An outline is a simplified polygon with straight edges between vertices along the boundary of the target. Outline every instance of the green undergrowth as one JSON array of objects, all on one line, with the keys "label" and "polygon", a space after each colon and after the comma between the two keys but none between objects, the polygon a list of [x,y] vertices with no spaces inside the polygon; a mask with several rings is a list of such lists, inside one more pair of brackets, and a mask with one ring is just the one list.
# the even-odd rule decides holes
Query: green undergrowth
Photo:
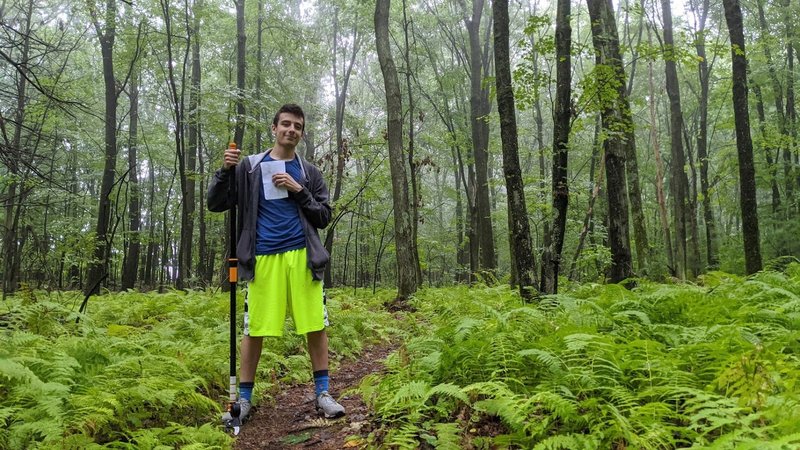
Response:
[{"label": "green undergrowth", "polygon": [[388,373],[366,377],[359,389],[377,413],[380,427],[371,437],[371,445],[383,448],[489,449],[504,448],[543,449],[800,449],[800,265],[792,264],[783,272],[766,272],[744,278],[717,272],[706,275],[696,284],[658,284],[643,282],[631,292],[617,285],[579,285],[526,307],[508,287],[426,289],[418,293],[413,302],[420,320],[412,336],[387,361]]},{"label": "green undergrowth", "polygon": [[[76,325],[77,312],[82,296],[78,293],[43,293],[26,289],[0,304],[0,449],[83,449],[102,448],[125,449],[197,449],[230,448],[233,440],[217,425],[222,406],[227,400],[229,364],[229,293],[177,292],[162,294],[127,292],[90,298],[88,310]],[[330,291],[328,303],[332,324],[329,334],[333,368],[345,357],[356,357],[364,346],[391,339],[399,333],[396,320],[383,310],[382,304],[392,293],[353,296],[351,291]],[[287,327],[285,338],[265,340],[256,388],[256,401],[269,402],[283,383],[311,382],[311,370],[303,339]],[[238,296],[241,319],[242,295]]]}]

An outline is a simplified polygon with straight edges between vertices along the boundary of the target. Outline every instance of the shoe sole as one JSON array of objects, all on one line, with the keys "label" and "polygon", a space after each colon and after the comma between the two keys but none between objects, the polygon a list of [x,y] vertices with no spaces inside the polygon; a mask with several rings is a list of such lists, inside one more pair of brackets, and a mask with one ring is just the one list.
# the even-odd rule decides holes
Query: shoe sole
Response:
[{"label": "shoe sole", "polygon": [[342,417],[346,415],[346,413],[345,412],[341,412],[334,414],[330,415],[318,409],[317,412],[320,416],[322,416],[327,419],[332,419]]}]

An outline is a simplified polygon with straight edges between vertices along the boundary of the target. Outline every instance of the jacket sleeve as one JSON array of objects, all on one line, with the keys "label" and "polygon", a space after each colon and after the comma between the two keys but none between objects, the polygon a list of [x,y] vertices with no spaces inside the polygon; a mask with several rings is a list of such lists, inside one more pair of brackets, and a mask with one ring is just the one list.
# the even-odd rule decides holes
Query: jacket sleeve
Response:
[{"label": "jacket sleeve", "polygon": [[299,192],[290,194],[300,207],[304,215],[307,219],[315,228],[320,229],[324,228],[329,224],[331,217],[331,207],[329,201],[329,191],[319,170],[314,166],[309,164],[307,167],[309,183]]},{"label": "jacket sleeve", "polygon": [[236,202],[236,186],[234,185],[232,190],[229,189],[230,183],[230,175],[233,169],[230,170],[218,169],[214,174],[208,188],[207,199],[207,206],[210,211],[215,212],[222,212],[230,209]]}]

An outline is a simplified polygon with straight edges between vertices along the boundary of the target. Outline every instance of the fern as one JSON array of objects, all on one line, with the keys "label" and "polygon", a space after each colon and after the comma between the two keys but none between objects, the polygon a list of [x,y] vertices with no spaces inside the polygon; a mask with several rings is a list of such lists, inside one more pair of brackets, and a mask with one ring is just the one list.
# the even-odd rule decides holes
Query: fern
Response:
[{"label": "fern", "polygon": [[546,438],[533,447],[533,450],[593,450],[603,448],[598,441],[590,436],[586,436],[573,434],[567,434],[565,435],[558,435]]},{"label": "fern", "polygon": [[436,435],[436,440],[433,446],[438,450],[459,450],[463,448],[461,444],[461,431],[459,425],[456,423],[438,423],[433,425],[433,430]]}]

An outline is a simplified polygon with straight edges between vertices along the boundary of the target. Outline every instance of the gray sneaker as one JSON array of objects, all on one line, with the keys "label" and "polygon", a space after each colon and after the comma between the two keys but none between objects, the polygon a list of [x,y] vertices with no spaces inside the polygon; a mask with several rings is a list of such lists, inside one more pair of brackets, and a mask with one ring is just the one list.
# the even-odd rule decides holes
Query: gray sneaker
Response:
[{"label": "gray sneaker", "polygon": [[318,395],[315,400],[315,405],[317,413],[324,416],[326,418],[337,418],[345,415],[345,408],[336,401],[327,391],[324,391]]},{"label": "gray sneaker", "polygon": [[[245,399],[240,399],[236,402],[239,405],[240,411],[238,419],[240,423],[244,423],[249,417],[249,414],[252,407],[251,402]],[[230,412],[226,411],[222,416],[222,422],[227,425],[233,422],[233,418]]]}]

